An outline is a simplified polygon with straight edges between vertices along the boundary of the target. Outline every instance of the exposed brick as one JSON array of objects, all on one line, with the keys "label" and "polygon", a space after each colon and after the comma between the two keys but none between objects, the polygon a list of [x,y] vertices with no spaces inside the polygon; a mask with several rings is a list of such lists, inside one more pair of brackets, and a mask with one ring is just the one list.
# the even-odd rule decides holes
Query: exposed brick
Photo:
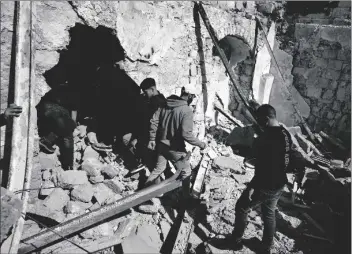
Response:
[{"label": "exposed brick", "polygon": [[323,68],[327,68],[328,66],[328,64],[329,60],[323,58],[319,58],[319,57],[315,59],[315,61],[316,65]]},{"label": "exposed brick", "polygon": [[337,70],[341,70],[342,68],[342,64],[344,63],[340,60],[334,60],[330,59],[329,62],[329,68],[332,69]]},{"label": "exposed brick", "polygon": [[316,85],[319,87],[323,88],[327,88],[329,85],[331,81],[328,79],[322,78],[318,78],[316,82]]},{"label": "exposed brick", "polygon": [[340,76],[340,72],[336,71],[337,70],[327,69],[325,73],[324,72],[324,77],[328,79],[337,80],[338,80],[338,79]]},{"label": "exposed brick", "polygon": [[345,99],[345,95],[346,91],[345,87],[339,87],[336,94],[336,99],[340,101],[343,101]]},{"label": "exposed brick", "polygon": [[342,76],[341,74],[340,80],[349,81],[351,80],[351,74],[343,74]]},{"label": "exposed brick", "polygon": [[337,59],[341,60],[350,61],[351,59],[351,50],[339,50],[337,55]]},{"label": "exposed brick", "polygon": [[331,111],[329,113],[328,111],[327,118],[327,119],[331,120],[334,119],[335,114]]},{"label": "exposed brick", "polygon": [[294,67],[292,71],[292,74],[295,75],[303,76],[306,71],[306,69],[302,67]]},{"label": "exposed brick", "polygon": [[324,50],[322,53],[322,57],[328,59],[335,59],[337,58],[337,54],[338,54],[336,50],[326,49],[328,50]]},{"label": "exposed brick", "polygon": [[321,97],[322,88],[321,88],[314,86],[308,86],[307,89],[307,95],[308,97],[312,97],[320,99]]},{"label": "exposed brick", "polygon": [[340,111],[341,107],[341,102],[335,100],[333,104],[333,105],[332,109],[336,111]]},{"label": "exposed brick", "polygon": [[333,98],[334,94],[335,93],[331,90],[327,90],[323,93],[322,98],[328,100],[329,100]]}]

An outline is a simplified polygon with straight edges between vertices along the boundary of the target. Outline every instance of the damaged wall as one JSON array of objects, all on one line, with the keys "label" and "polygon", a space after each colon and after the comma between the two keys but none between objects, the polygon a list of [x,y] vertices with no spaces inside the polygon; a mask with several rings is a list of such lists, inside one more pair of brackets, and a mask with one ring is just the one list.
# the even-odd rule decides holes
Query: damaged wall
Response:
[{"label": "damaged wall", "polygon": [[[56,66],[60,60],[60,54],[69,45],[71,28],[75,27],[77,23],[94,28],[101,26],[107,27],[114,30],[126,54],[126,60],[121,64],[129,76],[139,85],[145,77],[152,77],[156,79],[158,89],[167,96],[174,93],[179,94],[182,86],[187,83],[193,83],[199,90],[205,94],[206,102],[201,97],[198,103],[198,112],[205,112],[209,122],[214,123],[214,111],[212,106],[217,93],[226,109],[234,101],[234,95],[225,70],[219,58],[213,55],[213,44],[200,18],[200,28],[196,31],[194,16],[193,3],[189,2],[67,2],[48,1],[44,2],[35,2],[34,29],[35,27],[36,103],[50,89],[43,75],[47,71]],[[254,47],[255,29],[255,20],[246,14],[255,13],[255,2],[236,2],[220,3],[216,2],[203,4],[219,39],[232,35],[238,36],[250,49]],[[9,82],[9,67],[11,47],[11,39],[13,27],[12,23],[14,8],[14,2],[2,3],[1,13],[2,25],[6,25],[6,29],[2,29],[1,36],[3,46],[1,52],[6,67],[2,65],[2,89],[7,89]],[[240,82],[247,83],[250,91],[251,71],[251,65],[246,70],[245,65],[237,69],[241,69],[249,75],[240,75]],[[196,133],[204,132],[204,114],[196,114],[196,121],[201,122]],[[2,94],[2,112],[7,102],[7,98]],[[197,41],[197,34],[200,38],[204,47],[199,48]],[[236,106],[230,109],[235,112]]]},{"label": "damaged wall", "polygon": [[351,119],[351,27],[347,26],[321,26],[314,24],[296,24],[295,38],[299,44],[297,53],[294,58],[293,66],[294,85],[309,104],[311,109],[311,114],[309,115],[308,122],[315,131],[324,131],[338,136],[349,143],[350,139]]}]

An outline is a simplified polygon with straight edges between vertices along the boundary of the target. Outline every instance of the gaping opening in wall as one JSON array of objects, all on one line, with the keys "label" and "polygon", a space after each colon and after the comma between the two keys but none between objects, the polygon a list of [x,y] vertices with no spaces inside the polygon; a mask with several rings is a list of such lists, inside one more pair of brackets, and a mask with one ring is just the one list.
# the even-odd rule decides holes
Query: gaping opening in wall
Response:
[{"label": "gaping opening in wall", "polygon": [[120,66],[120,62],[125,59],[125,52],[113,30],[99,25],[96,29],[85,25],[77,24],[69,30],[70,42],[66,49],[59,51],[60,55],[58,64],[43,74],[51,89],[41,100],[37,106],[38,118],[38,129],[41,140],[40,147],[49,153],[53,151],[54,144],[60,147],[61,163],[63,167],[71,167],[73,152],[73,131],[78,123],[87,126],[87,131],[96,134],[90,141],[101,145],[100,149],[110,149],[115,139],[121,143],[123,135],[137,132],[141,125],[137,122],[141,119],[143,106],[139,106],[143,101],[140,95],[140,88],[127,74]]}]

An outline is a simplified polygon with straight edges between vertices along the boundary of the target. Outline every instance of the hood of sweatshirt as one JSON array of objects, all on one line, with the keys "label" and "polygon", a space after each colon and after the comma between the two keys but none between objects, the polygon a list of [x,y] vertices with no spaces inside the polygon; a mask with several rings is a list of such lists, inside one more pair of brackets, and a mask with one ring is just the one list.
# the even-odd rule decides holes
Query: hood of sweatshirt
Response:
[{"label": "hood of sweatshirt", "polygon": [[167,108],[174,108],[182,106],[188,105],[187,101],[183,99],[178,96],[174,95],[170,95],[172,96],[168,97],[166,102]]}]

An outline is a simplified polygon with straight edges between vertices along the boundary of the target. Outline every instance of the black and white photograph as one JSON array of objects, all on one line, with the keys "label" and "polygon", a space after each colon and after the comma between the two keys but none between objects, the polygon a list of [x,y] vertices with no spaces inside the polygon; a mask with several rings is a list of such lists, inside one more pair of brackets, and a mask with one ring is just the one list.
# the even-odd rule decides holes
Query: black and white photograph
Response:
[{"label": "black and white photograph", "polygon": [[0,241],[1,254],[243,254],[351,254],[351,1],[69,1],[42,1],[0,1],[0,180],[1,184]]}]

